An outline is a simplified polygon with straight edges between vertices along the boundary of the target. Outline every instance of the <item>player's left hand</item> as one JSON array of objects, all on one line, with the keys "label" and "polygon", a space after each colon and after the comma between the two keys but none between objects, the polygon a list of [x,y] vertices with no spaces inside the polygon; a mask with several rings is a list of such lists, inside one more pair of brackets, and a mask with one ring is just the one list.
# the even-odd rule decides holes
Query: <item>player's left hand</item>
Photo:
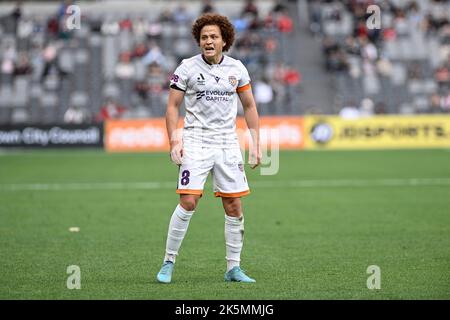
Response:
[{"label": "player's left hand", "polygon": [[251,148],[249,155],[249,162],[251,169],[255,169],[257,166],[261,164],[262,157],[262,153],[260,148]]}]

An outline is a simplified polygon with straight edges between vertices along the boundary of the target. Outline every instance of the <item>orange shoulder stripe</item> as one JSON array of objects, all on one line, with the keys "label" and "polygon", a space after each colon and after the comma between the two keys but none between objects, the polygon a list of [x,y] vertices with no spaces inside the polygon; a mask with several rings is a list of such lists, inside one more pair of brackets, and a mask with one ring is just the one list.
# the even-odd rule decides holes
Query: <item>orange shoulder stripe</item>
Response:
[{"label": "orange shoulder stripe", "polygon": [[251,87],[250,83],[247,84],[241,87],[238,87],[236,90],[236,92],[242,92],[247,90],[251,88]]}]

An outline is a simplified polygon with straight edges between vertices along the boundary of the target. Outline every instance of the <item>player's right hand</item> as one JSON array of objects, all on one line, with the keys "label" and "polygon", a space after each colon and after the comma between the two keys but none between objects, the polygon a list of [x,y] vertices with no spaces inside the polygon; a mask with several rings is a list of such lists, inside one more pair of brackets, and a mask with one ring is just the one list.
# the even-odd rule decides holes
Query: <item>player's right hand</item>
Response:
[{"label": "player's right hand", "polygon": [[177,165],[181,165],[182,161],[183,152],[182,145],[183,144],[179,143],[177,144],[171,148],[170,155],[172,162],[176,164]]}]

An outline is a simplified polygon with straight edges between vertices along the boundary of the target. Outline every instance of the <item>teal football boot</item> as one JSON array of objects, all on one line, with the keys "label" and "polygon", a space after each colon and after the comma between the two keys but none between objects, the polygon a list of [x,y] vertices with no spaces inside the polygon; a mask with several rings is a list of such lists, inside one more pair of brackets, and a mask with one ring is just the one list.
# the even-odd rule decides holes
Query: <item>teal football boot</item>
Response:
[{"label": "teal football boot", "polygon": [[239,282],[250,283],[254,283],[257,281],[247,276],[244,272],[239,266],[236,266],[232,268],[232,269],[225,273],[225,278],[224,276],[225,281],[230,282]]},{"label": "teal football boot", "polygon": [[167,262],[164,262],[157,276],[157,280],[162,283],[169,283],[171,282],[172,272],[173,274],[174,263],[170,261],[165,261]]}]

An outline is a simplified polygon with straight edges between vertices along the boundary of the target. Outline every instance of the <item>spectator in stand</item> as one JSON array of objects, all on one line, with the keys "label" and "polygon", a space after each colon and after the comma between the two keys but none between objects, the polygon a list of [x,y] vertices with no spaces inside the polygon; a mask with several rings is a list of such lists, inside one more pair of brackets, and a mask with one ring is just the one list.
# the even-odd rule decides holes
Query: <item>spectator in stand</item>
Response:
[{"label": "spectator in stand", "polygon": [[387,113],[386,105],[385,103],[380,101],[381,102],[377,102],[374,109],[374,113],[378,115],[383,115]]},{"label": "spectator in stand", "polygon": [[33,32],[34,30],[34,24],[32,19],[28,17],[23,17],[25,18],[20,19],[18,23],[17,30],[17,36],[19,40],[25,39],[24,40],[28,39]]},{"label": "spectator in stand", "polygon": [[57,57],[58,53],[62,46],[62,44],[56,41],[50,41],[46,46],[43,51],[44,68],[41,77],[41,82],[44,82],[46,78],[52,70],[52,69],[56,68],[57,71],[60,75],[64,73],[60,68]]},{"label": "spectator in stand", "polygon": [[247,0],[241,12],[241,18],[245,19],[247,21],[248,25],[248,29],[252,30],[256,30],[259,29],[260,25],[259,18],[259,11],[257,6],[256,5],[254,0]]},{"label": "spectator in stand", "polygon": [[203,0],[203,3],[201,13],[202,14],[208,13],[212,13],[216,11],[216,10],[211,0]]},{"label": "spectator in stand", "polygon": [[443,65],[436,69],[436,70],[434,74],[434,78],[438,85],[441,90],[446,90],[444,89],[449,88],[450,80],[450,72],[448,66],[449,65]]},{"label": "spectator in stand", "polygon": [[159,65],[164,67],[166,63],[166,59],[161,51],[160,47],[158,46],[156,42],[152,41],[151,41],[149,45],[149,48],[147,52],[143,58],[142,57],[142,62],[147,66],[152,64],[155,63]]},{"label": "spectator in stand", "polygon": [[260,113],[265,115],[268,114],[276,114],[276,110],[272,108],[274,104],[272,104],[274,93],[272,88],[267,78],[263,78],[256,81],[254,85],[254,92],[255,100],[260,109]]},{"label": "spectator in stand", "polygon": [[287,114],[291,114],[295,112],[296,104],[296,100],[297,94],[299,87],[300,82],[301,84],[301,75],[296,69],[289,65],[287,65],[285,71],[283,80],[286,86],[287,101],[284,105],[285,111]]},{"label": "spectator in stand", "polygon": [[57,12],[56,17],[60,22],[66,16],[67,12],[67,8],[74,3],[70,0],[64,0],[63,2],[62,0],[59,6]]},{"label": "spectator in stand", "polygon": [[271,11],[274,13],[279,13],[285,10],[286,8],[287,7],[283,4],[283,0],[278,0],[275,4]]},{"label": "spectator in stand", "polygon": [[369,117],[373,116],[374,112],[374,108],[375,106],[373,100],[369,98],[364,98],[361,102],[360,108],[359,109],[361,118],[362,117]]},{"label": "spectator in stand", "polygon": [[164,9],[161,13],[158,19],[160,23],[171,23],[175,21],[173,12],[169,9]]},{"label": "spectator in stand", "polygon": [[393,70],[393,66],[390,60],[385,56],[381,56],[379,60],[377,61],[376,66],[379,74],[384,77],[389,78],[391,77]]},{"label": "spectator in stand", "polygon": [[19,55],[18,59],[15,65],[14,71],[14,75],[16,76],[21,75],[27,75],[32,73],[33,71],[30,61],[28,57],[27,52],[23,51],[25,52],[20,52]]},{"label": "spectator in stand", "polygon": [[191,23],[193,19],[193,17],[189,11],[187,9],[186,5],[182,3],[180,3],[180,4],[175,10],[173,15],[174,19],[174,21],[178,24],[187,25]]},{"label": "spectator in stand", "polygon": [[293,29],[293,22],[288,13],[286,10],[283,10],[280,14],[277,20],[277,22],[278,30],[283,33],[292,33]]},{"label": "spectator in stand", "polygon": [[360,44],[356,39],[356,38],[351,35],[348,35],[345,40],[344,49],[346,53],[351,55],[360,56],[361,54],[361,48]]},{"label": "spectator in stand", "polygon": [[119,22],[119,27],[121,31],[127,31],[131,32],[133,29],[133,23],[129,15],[126,16],[126,17]]},{"label": "spectator in stand", "polygon": [[140,16],[135,20],[133,22],[133,26],[132,30],[137,42],[143,42],[145,39],[150,26],[148,22],[144,17]]},{"label": "spectator in stand", "polygon": [[256,5],[254,0],[246,0],[245,6],[243,8],[241,12],[241,16],[243,16],[247,14],[250,14],[255,17],[258,17],[259,11],[257,6]]},{"label": "spectator in stand", "polygon": [[433,93],[430,97],[429,110],[428,108],[427,113],[440,113],[442,109],[441,106],[441,98],[438,93]]},{"label": "spectator in stand", "polygon": [[101,108],[98,114],[96,115],[95,120],[97,122],[102,122],[109,119],[119,119],[127,110],[127,108],[118,104],[112,97],[108,98],[105,104]]},{"label": "spectator in stand", "polygon": [[309,2],[309,10],[310,22],[309,29],[311,33],[315,35],[320,34],[320,33],[322,29],[321,23],[322,25],[322,9],[320,5],[320,0],[313,0]]},{"label": "spectator in stand", "polygon": [[12,25],[13,33],[17,35],[18,25],[21,19],[22,15],[22,1],[16,1],[15,6],[13,10],[10,15],[12,21]]},{"label": "spectator in stand", "polygon": [[354,100],[350,101],[340,110],[339,115],[341,118],[350,120],[355,119],[357,119],[361,117],[360,111],[357,106]]},{"label": "spectator in stand", "polygon": [[283,79],[286,85],[291,86],[296,86],[300,84],[301,82],[301,77],[300,72],[299,72],[294,68],[293,67],[288,65],[284,73],[284,77]]},{"label": "spectator in stand", "polygon": [[114,36],[118,34],[120,30],[119,23],[112,18],[113,17],[106,17],[101,26],[101,31],[104,36]]},{"label": "spectator in stand", "polygon": [[443,95],[441,105],[441,112],[445,112],[446,113],[450,112],[450,93],[447,89],[447,92]]},{"label": "spectator in stand", "polygon": [[450,110],[450,93],[447,89],[442,95],[436,92],[431,95],[430,98],[429,107],[427,111],[427,113],[448,113]]},{"label": "spectator in stand", "polygon": [[9,43],[8,43],[5,50],[3,54],[3,58],[1,61],[1,67],[0,74],[3,76],[1,77],[7,79],[3,82],[10,83],[11,83],[13,74],[14,72],[14,68],[15,62],[17,58],[17,53],[14,45]]},{"label": "spectator in stand", "polygon": [[132,79],[135,75],[136,71],[134,66],[131,61],[131,54],[128,52],[124,52],[120,54],[119,63],[116,65],[115,72],[116,77],[120,79]]},{"label": "spectator in stand", "polygon": [[141,42],[136,45],[131,54],[131,59],[138,58],[143,58],[148,52],[149,51],[147,47],[146,42]]},{"label": "spectator in stand", "polygon": [[363,37],[360,37],[361,51],[361,55],[363,59],[367,59],[371,62],[375,62],[378,58],[378,52],[376,46],[366,37],[361,36]]},{"label": "spectator in stand", "polygon": [[135,86],[135,90],[139,96],[145,104],[150,104],[147,99],[151,96],[161,98],[163,92],[167,86],[168,82],[168,78],[161,68],[162,67],[155,62],[148,66],[148,74],[145,81],[138,82]]}]

